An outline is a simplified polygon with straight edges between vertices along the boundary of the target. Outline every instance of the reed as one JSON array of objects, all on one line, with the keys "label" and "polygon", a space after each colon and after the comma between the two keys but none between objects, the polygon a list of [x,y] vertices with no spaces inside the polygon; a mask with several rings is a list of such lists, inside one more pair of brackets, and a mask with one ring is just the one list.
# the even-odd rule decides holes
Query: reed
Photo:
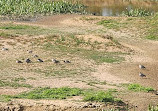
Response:
[{"label": "reed", "polygon": [[73,3],[66,1],[59,1],[41,0],[0,0],[0,15],[2,16],[6,16],[11,18],[32,17],[40,15],[49,15],[61,13],[83,13],[85,12],[85,8],[84,5],[80,4],[76,2],[77,3]]},{"label": "reed", "polygon": [[149,16],[153,15],[153,12],[151,12],[145,9],[139,8],[137,9],[133,9],[127,10],[122,12],[122,15],[134,17],[140,17]]}]

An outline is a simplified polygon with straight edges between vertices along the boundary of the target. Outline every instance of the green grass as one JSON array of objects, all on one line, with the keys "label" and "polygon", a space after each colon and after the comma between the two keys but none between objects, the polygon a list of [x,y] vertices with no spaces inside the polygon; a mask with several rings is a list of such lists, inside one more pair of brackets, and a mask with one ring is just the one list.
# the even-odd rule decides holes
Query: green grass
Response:
[{"label": "green grass", "polygon": [[106,102],[113,103],[122,103],[122,101],[121,100],[114,97],[112,93],[113,93],[113,90],[105,91],[95,91],[91,90],[93,91],[86,91],[84,92],[84,96],[83,100],[86,101],[92,101],[101,102],[108,103]]},{"label": "green grass", "polygon": [[0,37],[7,38],[15,37],[15,35],[9,34],[5,32],[1,32],[0,30]]},{"label": "green grass", "polygon": [[154,15],[155,16],[145,18],[146,22],[146,28],[147,26],[146,31],[145,38],[151,40],[158,40],[158,32],[157,34],[158,26],[158,13]]},{"label": "green grass", "polygon": [[20,98],[35,99],[67,99],[65,98],[73,96],[77,96],[81,94],[82,94],[82,90],[78,88],[71,88],[67,87],[57,88],[50,88],[46,87],[48,88],[39,88],[32,91],[20,94],[16,96],[13,97],[16,98]]},{"label": "green grass", "polygon": [[20,35],[29,35],[27,36],[38,35],[36,36],[41,35],[47,35],[48,33],[50,34],[59,33],[59,31],[55,29],[51,29],[43,28],[36,26],[23,25],[19,25],[11,23],[1,23],[0,25],[0,29],[2,29],[6,32],[0,32],[0,36],[5,37],[12,37]]},{"label": "green grass", "polygon": [[105,52],[104,52],[91,49],[86,49],[71,47],[71,48],[66,46],[60,45],[54,45],[50,43],[48,43],[44,45],[44,49],[46,50],[55,51],[55,49],[58,53],[59,51],[62,52],[64,55],[64,53],[68,53],[70,54],[79,56],[84,59],[86,58],[87,59],[95,61],[97,63],[105,63],[103,62],[110,63],[120,62],[124,61],[124,58],[119,55],[122,55],[122,53]]},{"label": "green grass", "polygon": [[13,78],[12,81],[17,82],[22,81],[26,81],[26,79],[22,77],[18,77],[20,78]]},{"label": "green grass", "polygon": [[150,87],[145,87],[138,84],[129,84],[128,86],[128,90],[135,91],[135,92],[140,91],[147,92],[154,91],[154,89]]},{"label": "green grass", "polygon": [[109,19],[108,20],[104,20],[100,21],[96,24],[101,25],[102,25],[106,27],[106,28],[113,29],[118,29],[120,27],[120,23],[115,20]]},{"label": "green grass", "polygon": [[149,111],[158,111],[158,105],[156,106],[149,105],[148,110]]},{"label": "green grass", "polygon": [[15,82],[4,81],[0,80],[0,87],[6,87],[7,86],[16,88],[21,87],[32,88],[32,86],[28,84],[20,83],[22,84]]},{"label": "green grass", "polygon": [[0,29],[11,30],[25,29],[31,28],[35,30],[37,27],[33,26],[23,25],[18,25],[10,23],[11,24],[2,24],[0,25]]},{"label": "green grass", "polygon": [[9,96],[4,95],[0,95],[0,102],[7,102],[11,100]]},{"label": "green grass", "polygon": [[56,66],[52,66],[54,67],[50,66],[46,68],[48,70],[43,69],[45,70],[41,69],[33,69],[32,71],[37,73],[42,74],[46,76],[50,76],[65,77],[71,77],[81,73],[82,72],[83,74],[84,70],[85,69],[81,70],[82,69],[78,70],[74,68],[69,69],[67,68],[59,68]]},{"label": "green grass", "polygon": [[15,0],[17,1],[9,0],[1,0],[0,5],[0,15],[7,16],[11,19],[20,18],[25,19],[23,18],[27,18],[34,17],[40,15],[50,15],[60,13],[84,13],[85,11],[85,7],[83,5],[76,2],[77,3],[72,3],[68,1],[60,1],[42,0]]},{"label": "green grass", "polygon": [[140,8],[136,9],[132,9],[121,12],[123,13],[121,14],[129,17],[140,17],[149,16],[153,15],[153,13],[147,10]]},{"label": "green grass", "polygon": [[86,90],[82,90],[78,88],[60,87],[62,88],[51,88],[48,87],[44,88],[39,88],[29,92],[25,92],[15,96],[11,96],[14,98],[19,98],[36,99],[65,99],[69,97],[76,96],[81,96],[85,97],[82,99],[85,101],[89,101],[104,102],[104,103],[108,102],[112,103],[117,102],[122,102],[121,100],[117,99],[112,95],[113,91],[113,90],[106,91],[102,91]]}]

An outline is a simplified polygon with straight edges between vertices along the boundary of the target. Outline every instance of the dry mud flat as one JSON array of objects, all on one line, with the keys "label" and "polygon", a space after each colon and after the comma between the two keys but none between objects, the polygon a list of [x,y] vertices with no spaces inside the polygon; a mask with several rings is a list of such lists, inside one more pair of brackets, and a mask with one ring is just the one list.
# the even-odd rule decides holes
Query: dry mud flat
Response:
[{"label": "dry mud flat", "polygon": [[[16,32],[9,30],[8,32],[12,34],[16,33],[20,34],[16,37],[12,37],[8,38],[1,37],[0,40],[1,48],[6,47],[10,50],[6,51],[1,51],[0,55],[1,61],[1,80],[13,81],[11,80],[18,77],[25,78],[19,82],[31,85],[33,88],[42,87],[52,87],[50,88],[67,86],[70,87],[75,87],[85,89],[92,88],[98,90],[117,89],[118,91],[117,97],[121,98],[125,103],[129,105],[128,108],[132,111],[134,110],[139,111],[146,111],[149,104],[156,105],[158,102],[158,96],[152,93],[137,92],[127,91],[122,87],[120,87],[120,84],[134,83],[138,83],[144,86],[150,86],[154,88],[154,89],[158,89],[158,81],[157,83],[158,72],[157,65],[158,55],[157,51],[158,47],[157,42],[148,40],[141,38],[142,36],[143,30],[139,30],[133,25],[128,26],[128,28],[120,27],[119,31],[118,29],[109,28],[109,26],[105,27],[96,23],[102,20],[117,20],[122,22],[127,21],[128,18],[122,17],[99,17],[93,16],[71,15],[53,15],[55,16],[45,17],[40,19],[36,21],[28,22],[18,22],[2,21],[2,24],[9,24],[7,23],[22,25],[37,26],[45,29],[45,31],[34,29],[30,30],[31,36],[28,35],[29,31],[27,32]],[[125,61],[118,63],[107,63],[97,64],[93,61],[85,58],[81,58],[78,56],[71,55],[71,53],[56,52],[52,53],[51,51],[47,50],[43,50],[41,44],[52,41],[49,37],[47,40],[46,36],[53,34],[55,37],[59,37],[55,36],[62,33],[70,33],[75,34],[75,37],[84,39],[87,43],[89,40],[93,43],[97,42],[106,44],[106,48],[103,44],[97,44],[96,49],[100,51],[113,52],[130,53],[123,55]],[[0,111],[97,111],[103,111],[109,108],[117,107],[119,106],[110,105],[103,103],[87,102],[83,102],[81,97],[75,97],[70,99],[62,100],[37,100],[17,99],[13,99],[7,103],[1,103],[0,107]],[[27,91],[31,90],[30,88],[24,87],[13,88],[6,86],[0,88],[0,95],[15,95]],[[26,63],[20,64],[15,63],[16,59],[30,58],[34,61],[36,61],[36,59],[32,57],[32,54],[27,53],[27,50],[32,50],[34,55],[35,54],[39,55],[44,61],[44,63],[32,62],[34,63],[28,64]],[[77,69],[77,75],[74,76],[70,75],[54,76],[50,76],[51,70],[44,70],[46,68],[50,68],[55,67],[59,73],[66,73],[67,70],[73,69]],[[67,65],[67,64],[62,63],[59,65],[54,65],[50,60],[53,58],[57,58],[59,60],[71,60],[72,63]],[[91,84],[95,81],[104,82],[105,80],[107,84],[99,85],[101,84]],[[79,47],[85,49],[90,49],[92,45],[83,45]],[[146,66],[146,70],[139,69],[138,64],[142,64]],[[144,78],[139,77],[139,72],[143,72],[148,77]],[[58,70],[62,70],[62,68],[65,68],[64,72],[59,72]],[[45,71],[47,71],[49,76],[45,76]],[[0,29],[0,31],[5,31],[4,29]],[[34,30],[33,34],[32,34],[31,30]],[[115,38],[118,42],[114,41]],[[73,73],[74,70],[70,72],[74,74]],[[39,44],[37,42],[38,40]]]}]

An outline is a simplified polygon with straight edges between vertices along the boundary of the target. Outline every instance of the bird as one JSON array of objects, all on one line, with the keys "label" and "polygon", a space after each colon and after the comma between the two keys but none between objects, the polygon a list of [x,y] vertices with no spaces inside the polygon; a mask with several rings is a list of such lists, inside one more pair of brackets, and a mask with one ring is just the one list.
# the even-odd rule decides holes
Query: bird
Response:
[{"label": "bird", "polygon": [[65,60],[62,62],[67,63],[72,63],[68,60]]},{"label": "bird", "polygon": [[16,60],[16,63],[24,63],[22,61],[18,60]]},{"label": "bird", "polygon": [[43,62],[44,61],[40,59],[36,60],[39,62]]},{"label": "bird", "polygon": [[27,50],[28,53],[32,53],[34,51],[30,50]]},{"label": "bird", "polygon": [[146,77],[146,75],[140,72],[139,71],[139,76],[142,77]]},{"label": "bird", "polygon": [[55,59],[52,59],[52,62],[56,63],[56,64],[61,62]]},{"label": "bird", "polygon": [[31,63],[32,62],[28,57],[26,60],[26,63]]},{"label": "bird", "polygon": [[35,58],[39,56],[37,55],[33,55],[34,58],[35,56]]},{"label": "bird", "polygon": [[3,46],[2,51],[7,51],[9,49],[4,47]]},{"label": "bird", "polygon": [[146,67],[142,65],[139,65],[140,70],[141,69],[145,69]]}]

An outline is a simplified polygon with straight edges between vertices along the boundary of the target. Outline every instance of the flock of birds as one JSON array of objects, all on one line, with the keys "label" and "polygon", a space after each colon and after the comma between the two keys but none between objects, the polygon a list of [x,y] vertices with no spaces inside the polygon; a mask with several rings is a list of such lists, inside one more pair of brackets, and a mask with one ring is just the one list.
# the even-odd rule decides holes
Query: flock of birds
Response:
[{"label": "flock of birds", "polygon": [[[38,55],[32,55],[36,58],[38,58],[37,61],[40,62],[45,62],[41,59],[40,59]],[[60,61],[55,59],[52,59],[52,62],[56,64],[60,63]],[[32,63],[32,60],[28,58],[24,61],[27,63]],[[68,60],[63,60],[64,63],[72,63]],[[16,60],[16,63],[24,63],[20,60]],[[27,49],[28,53],[32,53],[33,51],[30,50],[29,52]]]},{"label": "flock of birds", "polygon": [[[139,71],[139,76],[142,77],[146,77],[146,75],[140,72]],[[139,65],[140,70],[141,69],[145,69],[146,67],[142,65]]]},{"label": "flock of birds", "polygon": [[[39,58],[38,57],[38,55],[34,55],[35,58],[36,56],[38,62],[45,62],[43,60]],[[61,62],[60,61],[55,59],[52,59],[52,63],[53,62],[57,64]],[[140,72],[139,71],[139,76],[143,78],[144,77],[146,77],[146,75]],[[32,61],[28,58],[24,61],[27,63],[31,63]],[[146,67],[142,65],[139,65],[139,68],[142,69],[146,69]],[[72,63],[68,60],[63,60],[64,63]],[[2,50],[4,51],[8,50],[8,48],[4,48],[3,46]],[[34,51],[31,50],[27,50],[28,53],[32,53]],[[24,63],[22,61],[18,60],[15,62],[20,63]]]}]

